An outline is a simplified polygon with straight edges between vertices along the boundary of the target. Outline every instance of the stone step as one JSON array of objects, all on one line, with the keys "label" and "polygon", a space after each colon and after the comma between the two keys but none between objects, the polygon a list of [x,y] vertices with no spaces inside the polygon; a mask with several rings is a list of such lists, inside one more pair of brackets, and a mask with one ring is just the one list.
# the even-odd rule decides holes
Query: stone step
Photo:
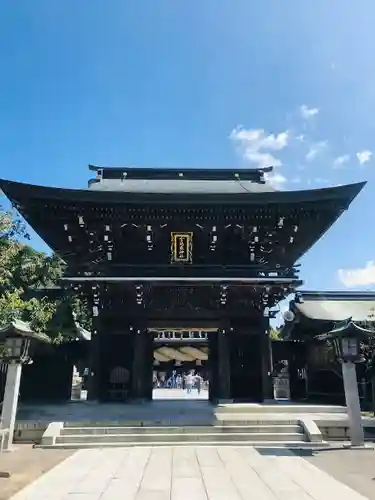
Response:
[{"label": "stone step", "polygon": [[166,442],[170,443],[183,441],[188,442],[205,442],[246,441],[257,442],[262,441],[281,442],[305,442],[305,435],[301,433],[268,433],[256,432],[254,433],[233,433],[229,434],[223,433],[200,433],[188,434],[184,433],[142,434],[108,434],[98,435],[86,434],[62,436],[56,438],[56,443],[74,443],[79,444],[89,442],[95,443],[99,445],[102,443],[120,443],[135,442],[142,443],[146,442],[151,445],[160,442]]},{"label": "stone step", "polygon": [[161,434],[170,433],[185,434],[208,433],[234,433],[232,434],[242,433],[303,433],[302,427],[298,425],[265,425],[260,424],[256,425],[239,425],[233,426],[225,425],[203,426],[189,426],[183,427],[177,426],[173,427],[159,426],[148,427],[143,426],[135,427],[126,426],[90,427],[64,427],[61,432],[61,436],[76,435],[110,435],[133,434]]},{"label": "stone step", "polygon": [[123,443],[115,442],[109,442],[95,443],[91,442],[79,443],[74,442],[70,443],[58,443],[51,445],[36,445],[36,448],[53,449],[85,449],[108,448],[120,447],[124,448],[133,447],[144,447],[148,448],[153,447],[167,447],[165,448],[175,447],[251,447],[273,449],[284,448],[307,449],[321,448],[327,444],[323,442],[315,443],[303,441],[291,441],[287,442],[279,441],[242,441],[223,441],[219,442],[215,441],[191,442],[183,441],[167,442],[159,441],[151,444],[147,442],[138,442],[140,441]]},{"label": "stone step", "polygon": [[215,414],[223,414],[227,413],[238,414],[245,413],[250,415],[263,414],[270,414],[274,415],[283,414],[298,414],[335,413],[347,414],[347,410],[345,406],[327,405],[294,404],[286,403],[284,404],[279,402],[279,403],[268,404],[234,403],[218,405],[214,410]]},{"label": "stone step", "polygon": [[150,427],[159,427],[163,428],[170,427],[177,427],[181,428],[192,427],[202,427],[223,426],[227,427],[248,426],[264,426],[262,425],[273,426],[286,425],[299,426],[299,419],[280,418],[276,419],[268,418],[259,418],[249,417],[245,415],[239,415],[232,418],[225,416],[221,416],[217,419],[205,419],[201,420],[183,419],[177,419],[171,418],[163,420],[132,420],[96,421],[88,421],[66,422],[63,429],[88,428],[100,428],[125,427],[129,428]]}]

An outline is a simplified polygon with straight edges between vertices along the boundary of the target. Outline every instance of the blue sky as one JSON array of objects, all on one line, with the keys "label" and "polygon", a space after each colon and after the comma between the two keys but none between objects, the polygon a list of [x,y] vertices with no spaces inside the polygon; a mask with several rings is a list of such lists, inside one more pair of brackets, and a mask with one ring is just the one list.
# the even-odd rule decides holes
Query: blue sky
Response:
[{"label": "blue sky", "polygon": [[[274,180],[284,189],[314,188],[368,179],[368,185],[344,216],[303,260],[302,275],[309,289],[340,289],[347,285],[371,288],[375,282],[375,266],[365,264],[373,260],[374,161],[371,153],[375,148],[375,64],[374,1],[363,0],[356,7],[352,0],[329,1],[211,0],[185,2],[174,0],[88,0],[56,2],[49,0],[2,0],[0,7],[1,70],[0,89],[0,176],[23,182],[68,187],[85,187],[89,176],[86,164],[114,165],[208,167],[255,166],[272,160],[277,165]],[[351,275],[338,270],[354,269]],[[42,247],[36,237],[33,244]]]}]

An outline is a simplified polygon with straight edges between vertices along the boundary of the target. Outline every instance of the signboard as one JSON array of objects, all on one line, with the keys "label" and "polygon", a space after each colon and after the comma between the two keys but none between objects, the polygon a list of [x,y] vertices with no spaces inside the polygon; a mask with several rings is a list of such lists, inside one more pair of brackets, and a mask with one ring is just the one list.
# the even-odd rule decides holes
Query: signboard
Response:
[{"label": "signboard", "polygon": [[171,232],[171,263],[192,263],[192,246],[193,232]]},{"label": "signboard", "polygon": [[163,332],[158,332],[154,334],[154,341],[176,341],[185,340],[208,341],[208,335],[207,331],[161,331]]}]

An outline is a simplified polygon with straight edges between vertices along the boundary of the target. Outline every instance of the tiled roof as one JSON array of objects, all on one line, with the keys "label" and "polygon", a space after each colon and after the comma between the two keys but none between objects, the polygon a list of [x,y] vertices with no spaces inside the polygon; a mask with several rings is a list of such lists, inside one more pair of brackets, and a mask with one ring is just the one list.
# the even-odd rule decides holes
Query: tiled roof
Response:
[{"label": "tiled roof", "polygon": [[306,300],[302,303],[294,304],[297,311],[305,317],[313,320],[330,321],[342,321],[351,317],[355,323],[356,322],[370,321],[375,322],[375,298],[366,300],[340,299],[336,300],[322,297],[322,300]]}]

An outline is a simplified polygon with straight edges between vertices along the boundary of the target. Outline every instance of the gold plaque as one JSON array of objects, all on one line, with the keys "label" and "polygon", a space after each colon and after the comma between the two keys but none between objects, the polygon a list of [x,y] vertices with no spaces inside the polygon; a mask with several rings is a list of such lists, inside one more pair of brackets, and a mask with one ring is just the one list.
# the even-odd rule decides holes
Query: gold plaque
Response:
[{"label": "gold plaque", "polygon": [[171,263],[192,263],[192,255],[193,233],[191,232],[171,232]]}]

